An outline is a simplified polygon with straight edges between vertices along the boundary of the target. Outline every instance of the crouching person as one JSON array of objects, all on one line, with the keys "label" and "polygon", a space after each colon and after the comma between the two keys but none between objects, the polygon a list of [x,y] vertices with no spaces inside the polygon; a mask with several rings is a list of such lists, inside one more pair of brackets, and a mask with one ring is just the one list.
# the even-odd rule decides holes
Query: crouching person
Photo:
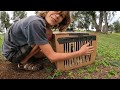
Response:
[{"label": "crouching person", "polygon": [[93,46],[89,46],[89,43],[86,44],[82,46],[80,50],[74,52],[68,53],[59,53],[55,52],[49,43],[49,39],[50,41],[52,37],[52,33],[51,29],[54,28],[58,28],[61,32],[65,30],[67,30],[66,29],[70,23],[70,15],[69,11],[38,11],[36,15],[27,17],[17,21],[13,24],[5,34],[4,39],[2,46],[2,53],[4,57],[12,63],[16,63],[18,64],[18,68],[22,69],[35,71],[43,69],[42,59],[45,57],[46,57],[52,62],[61,61],[59,60],[64,60],[76,57],[83,55],[87,55],[93,52],[94,50]]}]

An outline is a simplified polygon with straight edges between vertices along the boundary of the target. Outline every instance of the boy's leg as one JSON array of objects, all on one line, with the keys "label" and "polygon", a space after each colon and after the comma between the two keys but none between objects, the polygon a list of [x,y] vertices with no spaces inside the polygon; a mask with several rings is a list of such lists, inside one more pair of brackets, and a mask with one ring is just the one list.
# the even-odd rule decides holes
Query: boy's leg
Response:
[{"label": "boy's leg", "polygon": [[33,56],[36,58],[45,58],[46,57],[42,51],[43,50],[38,50],[40,51]]},{"label": "boy's leg", "polygon": [[[45,57],[44,54],[43,54],[38,46],[39,45],[34,45],[36,46],[32,46],[33,48],[29,54],[19,63],[21,64],[18,64],[18,67],[22,69],[28,70],[32,70],[35,71],[43,69],[43,64],[41,60],[40,59],[41,58]],[[38,59],[38,58],[39,58],[39,59]]]},{"label": "boy's leg", "polygon": [[42,53],[40,55],[39,51],[40,53],[40,49],[38,45],[36,45],[32,46],[33,49],[31,51],[20,63],[22,64],[27,63],[28,60],[32,57],[37,55],[37,56],[41,57]]}]

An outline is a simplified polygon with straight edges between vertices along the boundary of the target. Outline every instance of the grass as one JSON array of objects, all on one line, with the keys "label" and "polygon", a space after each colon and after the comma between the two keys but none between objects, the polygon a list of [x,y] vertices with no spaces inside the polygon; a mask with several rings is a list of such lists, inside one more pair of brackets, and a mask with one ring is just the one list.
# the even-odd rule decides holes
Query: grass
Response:
[{"label": "grass", "polygon": [[100,56],[104,57],[104,59],[115,60],[119,60],[120,58],[120,49],[119,44],[120,46],[120,39],[119,41],[120,34],[106,34],[108,35],[104,34],[99,34],[98,47],[97,52],[99,55]]},{"label": "grass", "polygon": [[[70,79],[68,78],[84,79],[102,79],[100,78],[104,79],[115,78],[115,77],[120,78],[120,77],[117,76],[120,76],[120,72],[118,71],[120,71],[119,66],[120,68],[120,42],[119,37],[120,39],[120,33],[106,34],[104,34],[98,33],[97,50],[97,54],[95,62],[93,64],[83,67],[72,70],[62,72],[58,71],[54,71],[53,68],[47,68],[46,72],[47,71],[49,73],[53,71],[53,73],[52,73],[47,77],[45,77],[49,79],[60,78],[66,78]],[[2,42],[3,38],[3,35],[1,35],[0,38],[1,38],[0,41],[0,49],[1,47]]]},{"label": "grass", "polygon": [[1,54],[2,44],[4,38],[4,34],[0,34],[0,61],[1,59],[3,63],[4,62],[3,57]]},{"label": "grass", "polygon": [[0,34],[0,48],[1,50],[2,43],[4,36],[4,34]]}]

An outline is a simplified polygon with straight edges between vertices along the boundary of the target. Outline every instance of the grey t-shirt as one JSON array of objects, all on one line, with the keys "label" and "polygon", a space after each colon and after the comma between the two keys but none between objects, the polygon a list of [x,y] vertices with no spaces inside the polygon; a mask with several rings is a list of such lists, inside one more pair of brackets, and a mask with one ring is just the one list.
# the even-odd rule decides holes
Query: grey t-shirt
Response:
[{"label": "grey t-shirt", "polygon": [[19,47],[20,47],[27,44],[29,45],[33,45],[46,44],[48,43],[48,40],[45,33],[46,33],[46,26],[45,22],[43,18],[39,16],[29,16],[29,17],[22,19],[16,22],[12,25],[12,29],[11,30],[7,30],[10,32],[6,32],[5,35],[4,40],[2,46],[2,53],[8,60],[18,48]]}]

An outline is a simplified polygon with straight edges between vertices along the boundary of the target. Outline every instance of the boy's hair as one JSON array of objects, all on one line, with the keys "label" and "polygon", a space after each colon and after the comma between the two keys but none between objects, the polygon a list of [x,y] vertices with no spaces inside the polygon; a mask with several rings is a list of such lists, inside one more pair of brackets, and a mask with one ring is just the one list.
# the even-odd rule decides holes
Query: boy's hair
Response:
[{"label": "boy's hair", "polygon": [[[54,26],[54,29],[59,29],[59,31],[64,32],[62,31],[66,31],[66,30],[70,24],[71,22],[70,11],[66,11],[66,15],[62,22],[60,23],[59,24],[59,25]],[[44,19],[46,15],[49,11],[36,11],[36,15],[39,16],[43,17]]]}]

